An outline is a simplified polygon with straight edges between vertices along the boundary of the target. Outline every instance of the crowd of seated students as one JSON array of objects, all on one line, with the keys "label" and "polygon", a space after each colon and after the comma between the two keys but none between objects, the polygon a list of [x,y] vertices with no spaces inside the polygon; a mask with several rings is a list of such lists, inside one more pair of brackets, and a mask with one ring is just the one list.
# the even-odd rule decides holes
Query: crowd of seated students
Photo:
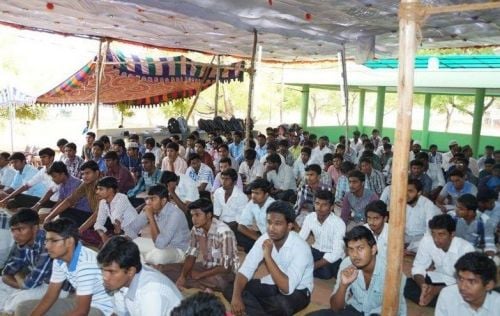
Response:
[{"label": "crowd of seated students", "polygon": [[[391,198],[392,146],[389,139],[373,129],[371,136],[355,131],[351,140],[341,135],[335,145],[325,136],[318,137],[295,125],[282,127],[268,129],[254,139],[243,139],[243,133],[211,133],[207,142],[195,131],[184,140],[176,135],[159,141],[147,137],[142,145],[137,134],[113,140],[87,132],[80,156],[75,144],[63,139],[56,141],[59,153],[48,147],[38,151],[40,166],[30,165],[22,152],[0,153],[0,262],[3,271],[0,287],[0,312],[19,315],[175,315],[187,306],[180,291],[189,288],[221,292],[228,301],[233,315],[291,315],[308,307],[314,287],[314,279],[336,279],[328,309],[317,311],[311,315],[380,315],[383,298]],[[440,153],[434,144],[424,153],[419,142],[415,141],[410,145],[405,232],[405,255],[414,256],[410,276],[402,276],[399,315],[407,314],[406,298],[422,306],[435,306],[438,315],[475,313],[488,316],[500,307],[500,295],[495,292],[500,216],[500,151],[486,145],[484,156],[476,160],[470,146],[450,141],[448,152]],[[265,266],[264,277],[254,278],[261,263]]]}]

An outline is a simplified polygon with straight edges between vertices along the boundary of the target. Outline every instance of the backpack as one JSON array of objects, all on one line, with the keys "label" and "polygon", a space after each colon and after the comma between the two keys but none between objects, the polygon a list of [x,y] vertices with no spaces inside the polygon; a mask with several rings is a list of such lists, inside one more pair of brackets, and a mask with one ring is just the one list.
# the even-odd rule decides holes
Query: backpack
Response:
[{"label": "backpack", "polygon": [[181,132],[180,126],[178,120],[173,117],[168,120],[168,129],[170,133],[175,134],[180,134]]},{"label": "backpack", "polygon": [[177,121],[179,125],[180,130],[182,134],[187,134],[187,133],[189,129],[188,124],[185,118],[181,116],[177,118]]}]

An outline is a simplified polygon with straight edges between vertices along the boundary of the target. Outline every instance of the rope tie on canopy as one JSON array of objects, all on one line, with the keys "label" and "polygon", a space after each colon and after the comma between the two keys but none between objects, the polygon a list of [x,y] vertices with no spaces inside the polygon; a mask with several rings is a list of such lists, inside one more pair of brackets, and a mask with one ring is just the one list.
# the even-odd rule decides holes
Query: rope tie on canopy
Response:
[{"label": "rope tie on canopy", "polygon": [[416,24],[416,37],[417,43],[421,43],[423,37],[421,28],[424,24],[429,15],[427,13],[426,6],[419,2],[405,2],[400,4],[398,15],[399,20],[414,21]]}]

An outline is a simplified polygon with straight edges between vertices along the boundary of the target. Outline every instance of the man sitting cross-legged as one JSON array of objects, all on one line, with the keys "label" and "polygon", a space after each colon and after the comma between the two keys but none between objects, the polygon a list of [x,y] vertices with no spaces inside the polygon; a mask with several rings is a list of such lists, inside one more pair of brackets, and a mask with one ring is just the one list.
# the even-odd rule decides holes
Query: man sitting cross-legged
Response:
[{"label": "man sitting cross-legged", "polygon": [[[292,205],[283,201],[275,201],[267,209],[267,232],[256,241],[239,270],[233,286],[228,287],[224,292],[225,298],[231,301],[232,312],[236,315],[291,315],[305,308],[310,303],[310,296],[313,289],[313,276],[314,262],[309,245],[293,230],[295,215]],[[255,272],[263,260],[269,274],[261,279],[253,279]]]},{"label": "man sitting cross-legged", "polygon": [[[38,227],[39,223],[39,217],[37,213],[31,209],[23,208],[10,218],[10,229],[15,241],[15,245],[10,254],[3,269],[2,276],[0,283],[0,314],[3,312],[9,314],[14,312],[18,304],[27,300],[39,299],[44,295],[47,288],[47,284],[50,278],[52,266],[52,260],[47,252],[45,248],[46,232]],[[67,296],[67,291],[62,291],[61,297]]]},{"label": "man sitting cross-legged", "polygon": [[165,316],[170,315],[171,310],[181,302],[182,295],[176,287],[174,283],[158,271],[141,263],[140,253],[136,244],[125,237],[119,236],[114,236],[106,243],[97,256],[97,260],[101,268],[104,282],[104,286],[109,293],[112,293],[114,300],[114,306],[113,310],[115,315],[144,316]]},{"label": "man sitting cross-legged", "polygon": [[[146,205],[142,211],[130,225],[129,229],[135,242],[138,246],[141,254],[146,263],[155,265],[173,263],[180,263],[184,261],[186,251],[189,245],[190,238],[190,234],[187,221],[183,212],[169,199],[167,186],[161,185],[153,185],[148,189],[146,200]],[[149,228],[152,237],[138,236],[144,228]]]},{"label": "man sitting cross-legged", "polygon": [[[45,242],[48,253],[54,259],[50,281],[47,291],[41,300],[30,300],[19,304],[16,310],[16,316],[23,316],[28,315],[37,316],[46,315],[50,316],[73,315],[107,316],[113,314],[113,304],[112,299],[105,290],[103,283],[102,274],[96,259],[97,253],[81,244],[78,235],[78,227],[69,219],[62,218],[44,225],[46,236]],[[75,296],[68,298],[58,299],[64,280],[69,281],[76,291]]]},{"label": "man sitting cross-legged", "polygon": [[[347,233],[344,239],[348,255],[341,263],[333,292],[330,301],[331,309],[322,310],[308,314],[310,316],[326,316],[330,315],[345,316],[381,315],[381,310],[385,287],[384,287],[386,268],[386,259],[384,255],[377,255],[377,246],[373,235],[367,227],[361,226],[357,226]],[[406,279],[403,274],[401,281],[399,300],[399,309],[396,315],[405,316],[407,313],[406,303],[402,293]]]},{"label": "man sitting cross-legged", "polygon": [[343,239],[346,228],[345,223],[337,216],[333,212],[334,197],[331,191],[325,190],[317,192],[314,199],[314,212],[306,216],[299,234],[306,241],[311,233],[314,238],[314,243],[311,247],[312,254],[314,259],[314,277],[325,279],[329,279],[337,275],[338,268],[344,256],[344,246]]},{"label": "man sitting cross-legged", "polygon": [[[189,207],[192,217],[193,227],[191,231],[191,238],[190,245],[186,253],[186,259],[184,264],[173,264],[163,265],[159,268],[172,280],[177,280],[176,283],[179,288],[195,288],[217,290],[221,291],[234,281],[234,271],[238,268],[239,264],[236,241],[234,234],[227,224],[217,219],[213,215],[213,208],[211,202],[205,199],[200,199],[191,203]],[[203,257],[201,262],[195,262],[199,254]]]}]

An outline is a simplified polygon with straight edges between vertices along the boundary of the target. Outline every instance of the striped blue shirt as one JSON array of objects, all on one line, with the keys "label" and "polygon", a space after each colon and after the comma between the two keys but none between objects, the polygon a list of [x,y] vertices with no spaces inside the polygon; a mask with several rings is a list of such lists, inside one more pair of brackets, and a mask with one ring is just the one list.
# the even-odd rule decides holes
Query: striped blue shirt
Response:
[{"label": "striped blue shirt", "polygon": [[60,259],[54,260],[50,282],[53,283],[59,283],[68,280],[76,290],[76,296],[83,296],[92,295],[91,307],[101,310],[107,316],[113,314],[113,302],[112,297],[105,290],[103,283],[102,273],[97,262],[97,253],[89,248],[85,247],[78,243],[73,253],[73,256],[69,264]]}]

